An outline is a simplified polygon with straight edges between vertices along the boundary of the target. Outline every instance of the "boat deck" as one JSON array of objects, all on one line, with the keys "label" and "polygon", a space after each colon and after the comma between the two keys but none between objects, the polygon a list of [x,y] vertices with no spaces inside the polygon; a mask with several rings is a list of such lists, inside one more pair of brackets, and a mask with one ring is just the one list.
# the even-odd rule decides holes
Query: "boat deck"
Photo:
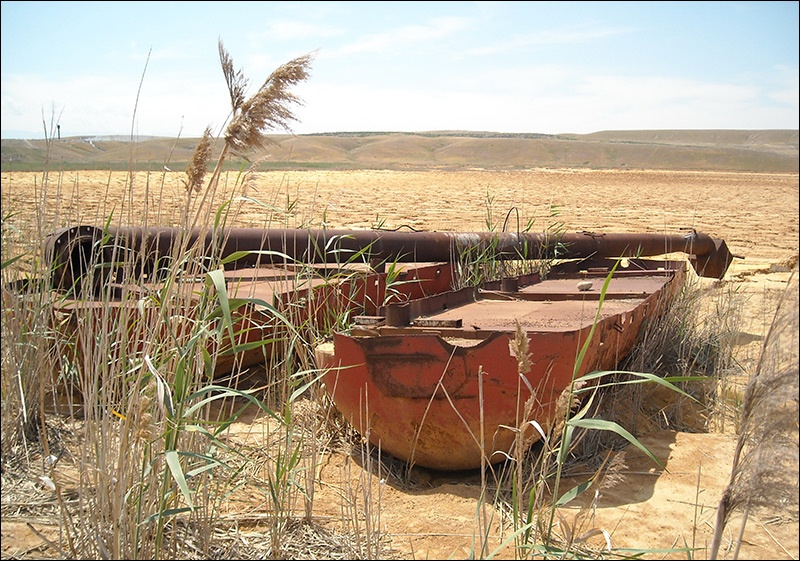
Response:
[{"label": "boat deck", "polygon": [[[591,325],[595,320],[618,316],[620,322],[625,322],[625,315],[639,308],[645,300],[663,289],[675,275],[674,269],[636,270],[615,272],[606,289],[598,317],[598,308],[607,272],[579,273],[562,275],[510,290],[467,290],[455,291],[446,296],[438,295],[415,302],[395,304],[386,308],[385,315],[371,318],[359,318],[363,329],[355,329],[354,335],[434,333],[451,338],[480,339],[495,331],[515,331],[517,323],[527,332],[567,331],[578,330]],[[404,319],[392,320],[395,311],[409,308]]]}]

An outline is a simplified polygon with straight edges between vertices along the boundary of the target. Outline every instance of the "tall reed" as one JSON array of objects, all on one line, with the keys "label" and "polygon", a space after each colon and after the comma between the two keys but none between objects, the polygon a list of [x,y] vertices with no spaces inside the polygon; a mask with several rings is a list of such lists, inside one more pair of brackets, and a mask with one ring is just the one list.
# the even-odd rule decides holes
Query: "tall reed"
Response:
[{"label": "tall reed", "polygon": [[737,537],[731,545],[734,559],[738,557],[749,514],[764,506],[778,506],[796,518],[798,514],[798,499],[800,488],[798,476],[799,451],[798,428],[798,393],[800,389],[798,385],[798,331],[800,322],[798,312],[798,271],[795,265],[763,344],[758,364],[746,388],[741,411],[741,419],[730,479],[719,503],[709,559],[717,559],[722,548],[723,533],[734,512],[741,511],[742,519]]}]

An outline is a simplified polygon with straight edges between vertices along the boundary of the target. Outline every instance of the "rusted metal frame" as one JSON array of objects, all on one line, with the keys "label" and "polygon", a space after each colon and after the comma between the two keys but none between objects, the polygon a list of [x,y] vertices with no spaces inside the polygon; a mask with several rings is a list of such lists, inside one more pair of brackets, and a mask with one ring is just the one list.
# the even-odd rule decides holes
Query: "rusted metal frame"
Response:
[{"label": "rusted metal frame", "polygon": [[404,302],[394,303],[381,307],[377,313],[384,316],[386,325],[397,327],[408,325],[416,318],[441,312],[447,309],[452,309],[475,301],[477,297],[477,289],[473,287],[467,287],[457,290],[449,291]]}]

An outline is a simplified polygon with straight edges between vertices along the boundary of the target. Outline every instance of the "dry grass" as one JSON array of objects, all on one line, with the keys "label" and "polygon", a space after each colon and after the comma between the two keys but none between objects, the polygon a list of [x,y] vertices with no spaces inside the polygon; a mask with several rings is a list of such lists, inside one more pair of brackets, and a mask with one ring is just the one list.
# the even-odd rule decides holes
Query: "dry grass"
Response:
[{"label": "dry grass", "polygon": [[778,507],[794,517],[798,516],[799,459],[798,421],[800,414],[798,403],[800,373],[797,368],[799,364],[798,337],[800,330],[800,313],[798,309],[798,270],[796,265],[780,302],[763,347],[758,365],[746,388],[742,405],[738,432],[739,436],[734,458],[730,482],[720,501],[710,559],[717,559],[724,529],[733,511],[741,509],[744,514],[733,558],[737,558],[749,512],[760,507]]}]

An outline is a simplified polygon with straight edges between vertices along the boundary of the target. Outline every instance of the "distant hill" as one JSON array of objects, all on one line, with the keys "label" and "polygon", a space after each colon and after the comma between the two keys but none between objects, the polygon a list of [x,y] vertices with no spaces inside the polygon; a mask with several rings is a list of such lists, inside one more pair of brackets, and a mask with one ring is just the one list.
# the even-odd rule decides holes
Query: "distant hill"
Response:
[{"label": "distant hill", "polygon": [[[643,169],[798,173],[798,130],[649,130],[645,131],[604,131],[588,134],[549,135],[459,131],[401,132],[345,132],[304,135],[270,135],[271,144],[262,152],[231,159],[228,165],[235,168],[260,160],[258,169],[465,169],[469,168],[508,169],[544,168]],[[31,171],[43,169],[49,157],[49,169],[143,169],[160,170],[165,166],[173,170],[184,170],[199,139],[148,137],[131,142],[125,137],[71,137],[49,142],[42,140],[2,139],[2,171]]]}]

